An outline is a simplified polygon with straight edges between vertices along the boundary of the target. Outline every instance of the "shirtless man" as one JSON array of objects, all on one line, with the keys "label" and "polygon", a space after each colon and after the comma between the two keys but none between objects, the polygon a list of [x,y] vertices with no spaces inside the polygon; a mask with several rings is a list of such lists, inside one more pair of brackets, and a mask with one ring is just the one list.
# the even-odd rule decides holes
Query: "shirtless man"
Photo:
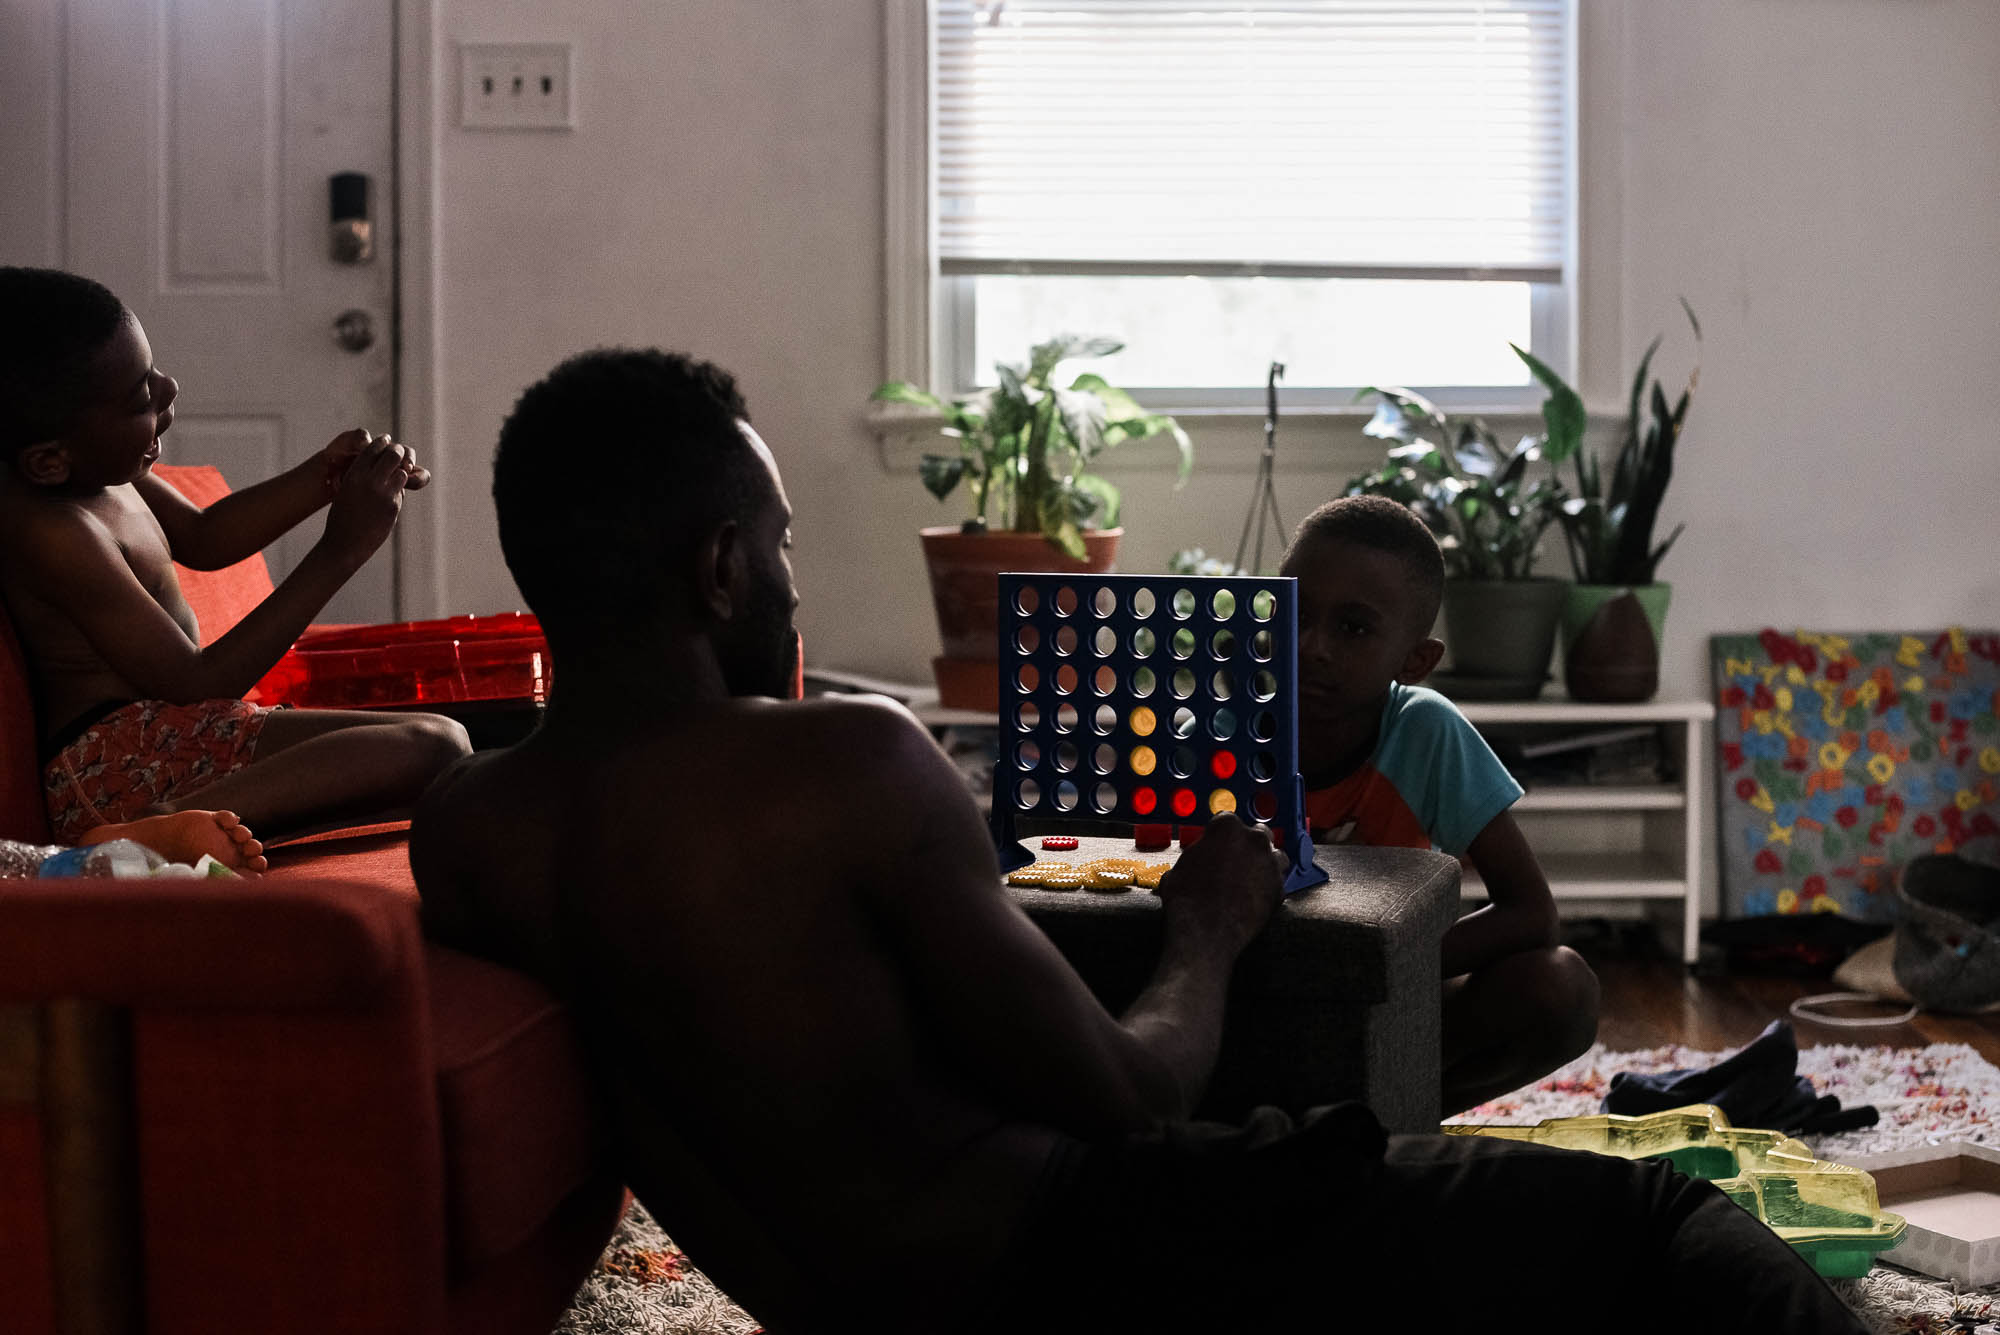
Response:
[{"label": "shirtless man", "polygon": [[602,350],[569,360],[524,394],[502,431],[493,484],[504,554],[560,665],[544,725],[521,745],[455,765],[419,805],[410,854],[433,936],[541,976],[570,1003],[613,1120],[626,1179],[694,1259],[774,1331],[1201,1331],[1374,1328],[1371,1298],[1329,1299],[1330,1253],[1410,1317],[1436,1302],[1421,1286],[1445,1270],[1478,1315],[1598,1311],[1644,1287],[1645,1303],[1617,1308],[1631,1329],[1860,1331],[1820,1280],[1754,1218],[1666,1167],[1454,1137],[1385,1137],[1366,1110],[1351,1104],[1292,1120],[1267,1108],[1239,1129],[1187,1122],[1217,1051],[1227,982],[1236,957],[1278,905],[1282,861],[1262,833],[1220,816],[1160,886],[1163,950],[1153,981],[1125,1015],[1113,1018],[1002,890],[988,832],[961,779],[914,719],[887,702],[848,698],[777,703],[792,666],[790,509],[775,465],[726,373],[675,354]]}]

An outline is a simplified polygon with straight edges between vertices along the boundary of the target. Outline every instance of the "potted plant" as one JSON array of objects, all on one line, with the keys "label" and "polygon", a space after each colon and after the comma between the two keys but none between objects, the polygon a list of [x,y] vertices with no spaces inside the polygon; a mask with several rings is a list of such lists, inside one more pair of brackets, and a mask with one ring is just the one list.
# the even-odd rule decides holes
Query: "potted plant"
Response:
[{"label": "potted plant", "polygon": [[1177,486],[1184,485],[1192,466],[1192,441],[1172,417],[1146,412],[1131,396],[1091,371],[1076,376],[1066,388],[1055,383],[1055,372],[1067,360],[1113,355],[1125,346],[1113,338],[1062,335],[1034,346],[1023,364],[997,363],[998,385],[975,395],[949,401],[908,382],[890,381],[876,389],[873,400],[919,406],[942,415],[941,433],[957,442],[956,454],[925,454],[918,468],[924,486],[942,501],[965,485],[972,511],[962,525],[925,528],[921,533],[944,652],[933,664],[942,704],[968,709],[998,708],[997,575],[1003,571],[1040,570],[1106,571],[1115,567],[1121,504],[1119,488],[1091,470],[1105,452],[1126,441],[1169,433],[1180,450]]},{"label": "potted plant", "polygon": [[1554,371],[1523,350],[1515,349],[1550,395],[1545,405],[1547,453],[1575,459],[1576,489],[1562,504],[1561,521],[1576,581],[1566,595],[1561,624],[1565,684],[1573,699],[1594,702],[1624,702],[1651,699],[1658,686],[1659,647],[1672,586],[1656,579],[1657,566],[1686,526],[1678,525],[1657,545],[1652,541],[1664,494],[1672,476],[1675,451],[1699,374],[1700,325],[1690,304],[1681,302],[1695,336],[1698,361],[1677,401],[1670,403],[1659,381],[1646,382],[1661,336],[1648,345],[1631,386],[1627,424],[1607,482],[1595,453],[1581,448],[1585,417],[1581,399]]},{"label": "potted plant", "polygon": [[1533,575],[1538,546],[1547,527],[1558,518],[1563,495],[1561,483],[1548,473],[1530,477],[1530,466],[1541,457],[1560,463],[1572,437],[1525,437],[1510,451],[1479,417],[1454,422],[1425,398],[1407,389],[1368,387],[1355,397],[1377,396],[1381,401],[1364,433],[1395,442],[1381,470],[1350,480],[1345,495],[1384,495],[1409,506],[1439,539],[1447,569],[1442,614],[1452,659],[1450,690],[1469,698],[1526,699],[1537,696],[1546,678],[1564,595],[1564,581]]}]

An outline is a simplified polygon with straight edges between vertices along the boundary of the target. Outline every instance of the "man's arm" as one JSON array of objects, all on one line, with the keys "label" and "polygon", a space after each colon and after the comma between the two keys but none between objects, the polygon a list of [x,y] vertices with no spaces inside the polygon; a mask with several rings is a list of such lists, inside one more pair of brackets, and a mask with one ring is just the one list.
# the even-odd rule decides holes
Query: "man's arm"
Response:
[{"label": "man's arm", "polygon": [[867,804],[899,811],[893,838],[864,845],[870,864],[858,869],[866,906],[881,924],[912,987],[914,1006],[936,1024],[944,1047],[1003,1104],[1023,1115],[1081,1136],[1139,1130],[1190,1114],[1216,1058],[1228,978],[1240,951],[1260,928],[1281,897],[1281,861],[1265,836],[1230,817],[1219,819],[1161,886],[1165,943],[1152,980],[1124,1016],[1114,1021],[1052,944],[1002,889],[989,833],[958,773],[913,719],[873,721],[863,754],[882,757],[872,772],[887,776],[888,791],[866,795]]},{"label": "man's arm", "polygon": [[1467,849],[1467,857],[1485,884],[1489,905],[1456,921],[1445,933],[1442,943],[1442,975],[1449,978],[1464,974],[1511,954],[1558,945],[1558,916],[1551,890],[1530,846],[1509,812],[1502,811],[1485,826]]},{"label": "man's arm", "polygon": [[401,464],[392,447],[370,453],[351,473],[329,517],[325,535],[276,589],[227,633],[205,648],[196,645],[136,577],[112,533],[94,517],[72,514],[46,524],[36,541],[13,546],[35,590],[72,621],[108,666],[144,697],[180,702],[241,696],[263,676],[389,533],[400,504]]},{"label": "man's arm", "polygon": [[[196,506],[169,483],[148,472],[134,485],[161,525],[175,560],[194,570],[219,570],[261,551],[324,506],[336,495],[335,479],[375,440],[367,431],[355,428],[336,437],[326,447],[285,472],[230,494],[204,508]],[[406,456],[407,488],[416,489],[428,482],[428,472],[416,466],[413,455]]]}]

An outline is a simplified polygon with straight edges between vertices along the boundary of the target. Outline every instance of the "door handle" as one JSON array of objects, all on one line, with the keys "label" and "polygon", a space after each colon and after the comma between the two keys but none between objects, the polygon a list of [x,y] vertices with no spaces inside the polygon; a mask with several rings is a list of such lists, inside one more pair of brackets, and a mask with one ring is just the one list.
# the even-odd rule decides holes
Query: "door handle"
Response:
[{"label": "door handle", "polygon": [[338,172],[329,177],[330,211],[330,255],[335,264],[357,265],[372,262],[374,250],[370,212],[370,178],[361,172]]},{"label": "door handle", "polygon": [[339,313],[334,322],[335,341],[345,350],[351,353],[361,353],[372,347],[376,340],[372,317],[368,311],[358,308],[352,308]]}]

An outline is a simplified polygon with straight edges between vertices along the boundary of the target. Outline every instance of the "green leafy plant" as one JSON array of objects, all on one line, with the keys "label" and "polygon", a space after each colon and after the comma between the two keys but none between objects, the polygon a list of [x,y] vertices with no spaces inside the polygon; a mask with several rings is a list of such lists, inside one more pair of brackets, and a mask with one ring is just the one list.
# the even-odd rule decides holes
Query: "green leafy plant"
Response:
[{"label": "green leafy plant", "polygon": [[1064,335],[1033,346],[1025,364],[997,363],[998,386],[951,402],[905,381],[886,382],[872,394],[873,400],[917,405],[943,414],[942,434],[958,441],[957,455],[925,454],[918,467],[922,483],[942,501],[963,483],[969,488],[972,514],[964,526],[968,532],[996,528],[1041,534],[1075,559],[1084,559],[1083,529],[1117,527],[1122,504],[1118,488],[1090,469],[1105,452],[1126,441],[1168,432],[1179,449],[1178,487],[1185,484],[1192,466],[1192,443],[1173,417],[1146,412],[1130,395],[1094,373],[1079,374],[1066,389],[1053,383],[1055,370],[1068,359],[1110,356],[1125,346],[1115,339]]},{"label": "green leafy plant", "polygon": [[[1523,349],[1514,349],[1550,394],[1544,406],[1546,451],[1552,459],[1574,457],[1577,493],[1562,502],[1561,519],[1572,566],[1579,583],[1601,585],[1646,585],[1654,582],[1658,564],[1686,526],[1681,523],[1657,547],[1651,542],[1662,500],[1673,473],[1675,449],[1699,375],[1700,324],[1685,298],[1680,302],[1694,332],[1698,361],[1677,401],[1671,404],[1657,379],[1647,388],[1650,366],[1664,336],[1656,336],[1641,359],[1631,387],[1628,420],[1607,488],[1596,453],[1580,448],[1586,420],[1582,400],[1558,374]],[[1648,409],[1642,424],[1642,400]]]},{"label": "green leafy plant", "polygon": [[1512,450],[1506,449],[1480,417],[1454,421],[1424,397],[1402,388],[1367,387],[1355,398],[1379,397],[1378,409],[1363,431],[1370,436],[1397,442],[1380,470],[1349,480],[1345,495],[1383,495],[1409,506],[1438,538],[1450,577],[1477,580],[1523,580],[1531,578],[1542,533],[1559,515],[1565,490],[1552,473],[1530,477],[1530,465],[1545,456],[1552,465],[1566,459],[1580,436],[1525,437]]}]

